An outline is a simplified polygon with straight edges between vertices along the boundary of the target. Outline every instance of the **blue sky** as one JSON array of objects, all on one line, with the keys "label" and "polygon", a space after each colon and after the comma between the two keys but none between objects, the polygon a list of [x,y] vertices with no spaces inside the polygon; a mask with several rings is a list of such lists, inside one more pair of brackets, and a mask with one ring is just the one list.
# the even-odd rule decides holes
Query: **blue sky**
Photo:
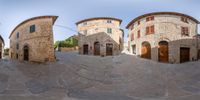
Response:
[{"label": "blue sky", "polygon": [[[163,11],[170,11],[184,13],[194,17],[198,20],[200,20],[200,0],[0,0],[0,33],[4,39],[7,47],[9,47],[9,40],[8,38],[11,32],[18,24],[27,19],[32,17],[46,15],[55,15],[59,16],[58,20],[56,21],[55,25],[60,25],[69,27],[76,30],[76,26],[75,23],[80,20],[87,18],[94,17],[115,17],[123,20],[121,28],[125,30],[126,37],[127,35],[127,31],[125,27],[132,19],[143,14],[152,12]],[[76,33],[67,29],[55,26],[54,27],[54,40],[62,40]]]}]

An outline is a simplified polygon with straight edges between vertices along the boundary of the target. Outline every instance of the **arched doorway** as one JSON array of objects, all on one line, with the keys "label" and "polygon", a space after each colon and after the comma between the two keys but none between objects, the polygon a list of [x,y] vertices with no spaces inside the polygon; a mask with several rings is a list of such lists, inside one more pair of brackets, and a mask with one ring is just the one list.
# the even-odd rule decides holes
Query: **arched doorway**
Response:
[{"label": "arched doorway", "polygon": [[88,44],[84,44],[83,47],[83,54],[86,55],[89,53],[88,49],[89,51],[88,47],[89,49]]},{"label": "arched doorway", "polygon": [[141,56],[142,58],[151,59],[151,46],[149,42],[143,42],[142,45],[141,52]]},{"label": "arched doorway", "polygon": [[26,47],[25,45],[23,49],[25,50],[23,50],[24,52],[24,61],[29,61],[29,48],[26,44]]},{"label": "arched doorway", "polygon": [[100,43],[99,42],[95,42],[94,45],[94,55],[100,55]]},{"label": "arched doorway", "polygon": [[113,44],[111,43],[107,43],[106,46],[106,55],[108,56],[112,56],[113,54]]},{"label": "arched doorway", "polygon": [[158,53],[158,61],[161,62],[166,62],[167,64],[169,56],[168,50],[169,52],[168,47],[168,42],[166,41],[161,41],[159,42]]}]

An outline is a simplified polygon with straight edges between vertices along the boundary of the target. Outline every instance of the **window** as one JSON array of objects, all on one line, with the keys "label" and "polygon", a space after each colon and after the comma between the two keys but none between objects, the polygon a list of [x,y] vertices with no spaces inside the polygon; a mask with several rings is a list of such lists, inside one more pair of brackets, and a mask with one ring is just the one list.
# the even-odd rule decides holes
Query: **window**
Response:
[{"label": "window", "polygon": [[35,31],[35,25],[31,25],[30,28],[30,33],[36,32]]},{"label": "window", "polygon": [[134,28],[134,24],[132,24],[130,28],[132,31]]},{"label": "window", "polygon": [[139,39],[140,37],[140,30],[138,30],[138,35],[137,35]]},{"label": "window", "polygon": [[134,39],[134,33],[132,33],[131,36],[131,41],[135,40]]},{"label": "window", "polygon": [[19,48],[19,44],[17,42],[16,47],[17,51]]},{"label": "window", "polygon": [[146,27],[146,35],[153,34],[155,32],[154,27],[154,25]]},{"label": "window", "polygon": [[149,16],[151,17],[147,17],[146,20],[146,21],[150,21],[154,20],[154,16]]},{"label": "window", "polygon": [[19,32],[17,32],[17,40],[19,37]]},{"label": "window", "polygon": [[107,28],[107,33],[112,33],[112,29],[111,28]]},{"label": "window", "polygon": [[87,25],[87,22],[84,22],[83,25]]},{"label": "window", "polygon": [[138,25],[140,25],[140,21],[138,21]]},{"label": "window", "polygon": [[189,36],[189,32],[188,27],[181,27],[181,35],[184,36]]},{"label": "window", "polygon": [[83,31],[84,35],[87,35],[87,30],[85,30]]},{"label": "window", "polygon": [[107,20],[107,23],[112,23],[112,21],[111,20]]},{"label": "window", "polygon": [[186,22],[184,23],[188,23],[188,21],[186,17],[181,17],[181,21]]}]

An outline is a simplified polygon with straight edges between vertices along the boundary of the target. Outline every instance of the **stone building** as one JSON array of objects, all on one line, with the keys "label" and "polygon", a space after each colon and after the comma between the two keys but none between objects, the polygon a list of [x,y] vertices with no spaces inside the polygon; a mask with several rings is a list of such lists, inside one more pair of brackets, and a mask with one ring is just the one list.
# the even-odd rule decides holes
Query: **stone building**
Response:
[{"label": "stone building", "polygon": [[151,13],[142,15],[134,19],[128,24],[126,28],[129,30],[128,35],[128,46],[131,53],[139,56],[143,58],[151,59],[155,61],[170,63],[180,63],[189,61],[196,60],[198,59],[198,55],[200,52],[199,40],[200,39],[196,38],[197,33],[197,29],[199,22],[198,20],[188,15],[175,12],[154,12],[156,13]]},{"label": "stone building", "polygon": [[5,44],[3,39],[1,35],[0,36],[0,59],[2,59],[4,50],[4,46]]},{"label": "stone building", "polygon": [[98,17],[96,18],[92,18],[83,20],[76,23],[78,32],[79,32],[79,52],[80,54],[91,55],[98,55],[103,56],[116,55],[120,54],[123,48],[124,33],[122,29],[120,29],[120,27],[122,20],[116,18],[104,17]]},{"label": "stone building", "polygon": [[57,18],[57,16],[41,16],[32,18],[29,19],[24,21],[15,27],[13,31],[11,33],[9,38],[10,40],[10,54],[9,54],[11,59],[17,59],[21,61],[41,62],[51,61],[55,61],[54,45],[53,34],[53,26]]}]

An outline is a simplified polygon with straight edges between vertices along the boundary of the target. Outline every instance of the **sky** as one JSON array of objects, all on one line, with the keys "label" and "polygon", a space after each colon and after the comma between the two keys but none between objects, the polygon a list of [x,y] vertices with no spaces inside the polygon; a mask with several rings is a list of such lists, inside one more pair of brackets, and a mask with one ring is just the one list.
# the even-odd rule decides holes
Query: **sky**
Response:
[{"label": "sky", "polygon": [[[9,36],[12,30],[19,24],[25,20],[33,17],[47,15],[55,15],[59,17],[55,23],[53,28],[54,32],[54,41],[63,40],[77,33],[66,28],[58,27],[60,25],[71,28],[71,29],[76,30],[76,26],[75,23],[79,21],[87,18],[96,17],[113,17],[118,18],[123,20],[121,27],[125,32],[125,37],[127,37],[127,31],[126,26],[130,21],[139,16],[147,13],[154,12],[166,11],[183,13],[191,16],[195,18],[200,21],[200,0],[0,0],[0,34],[4,39],[6,47],[9,47]],[[197,30],[200,32],[200,29]]]}]

